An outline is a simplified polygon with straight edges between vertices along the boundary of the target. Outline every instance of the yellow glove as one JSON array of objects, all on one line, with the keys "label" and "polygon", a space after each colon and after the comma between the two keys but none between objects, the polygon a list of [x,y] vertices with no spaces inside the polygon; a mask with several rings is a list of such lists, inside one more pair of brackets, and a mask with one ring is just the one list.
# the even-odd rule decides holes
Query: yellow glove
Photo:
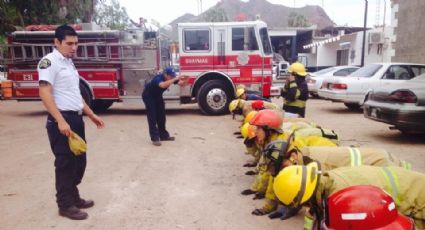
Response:
[{"label": "yellow glove", "polygon": [[74,154],[74,155],[78,156],[86,152],[87,150],[87,145],[85,141],[77,134],[75,132],[71,131],[71,135],[68,137],[68,141],[70,149]]}]

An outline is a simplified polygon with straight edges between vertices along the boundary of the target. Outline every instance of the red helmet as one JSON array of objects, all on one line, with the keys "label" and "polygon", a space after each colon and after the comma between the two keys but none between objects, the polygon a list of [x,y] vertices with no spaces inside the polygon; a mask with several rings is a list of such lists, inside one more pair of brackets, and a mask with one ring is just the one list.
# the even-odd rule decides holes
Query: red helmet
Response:
[{"label": "red helmet", "polygon": [[253,117],[249,123],[256,126],[260,126],[272,129],[281,130],[281,125],[282,127],[283,120],[282,116],[279,115],[277,111],[272,110],[268,109],[264,109],[266,110],[261,110]]},{"label": "red helmet", "polygon": [[252,109],[256,110],[260,110],[264,109],[264,102],[261,100],[254,100],[256,101],[252,101],[251,108],[252,106]]},{"label": "red helmet", "polygon": [[396,206],[391,196],[381,189],[375,186],[365,185],[359,185],[355,186],[352,186],[339,190],[328,197],[326,208],[326,218],[323,228],[330,230],[340,230],[344,229],[357,230],[363,229],[386,230],[406,229],[410,230],[414,229],[414,223],[410,218],[398,213]]}]

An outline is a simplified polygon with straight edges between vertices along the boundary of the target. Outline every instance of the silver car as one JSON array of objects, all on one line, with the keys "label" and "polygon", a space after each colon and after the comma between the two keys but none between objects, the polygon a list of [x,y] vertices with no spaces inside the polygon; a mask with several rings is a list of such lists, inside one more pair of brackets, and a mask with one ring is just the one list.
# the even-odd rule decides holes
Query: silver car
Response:
[{"label": "silver car", "polygon": [[307,82],[308,88],[310,95],[314,97],[318,97],[318,91],[321,87],[324,79],[336,76],[343,77],[349,75],[361,67],[353,66],[334,66],[336,67],[331,67],[320,70],[316,72],[309,73],[306,80]]},{"label": "silver car", "polygon": [[394,126],[390,128],[395,128],[404,133],[425,133],[425,73],[396,86],[384,87],[370,93],[364,105],[364,117],[377,121],[387,123]]}]

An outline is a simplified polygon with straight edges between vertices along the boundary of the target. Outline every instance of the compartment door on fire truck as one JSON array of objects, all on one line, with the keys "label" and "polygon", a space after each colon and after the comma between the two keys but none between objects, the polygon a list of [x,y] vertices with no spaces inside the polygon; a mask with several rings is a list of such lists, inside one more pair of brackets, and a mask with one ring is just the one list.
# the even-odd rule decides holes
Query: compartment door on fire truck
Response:
[{"label": "compartment door on fire truck", "polygon": [[237,27],[231,27],[231,47],[229,55],[229,72],[230,72],[234,82],[237,84],[247,84],[253,89],[258,89],[261,84],[262,80],[262,58],[254,26],[241,26]]}]

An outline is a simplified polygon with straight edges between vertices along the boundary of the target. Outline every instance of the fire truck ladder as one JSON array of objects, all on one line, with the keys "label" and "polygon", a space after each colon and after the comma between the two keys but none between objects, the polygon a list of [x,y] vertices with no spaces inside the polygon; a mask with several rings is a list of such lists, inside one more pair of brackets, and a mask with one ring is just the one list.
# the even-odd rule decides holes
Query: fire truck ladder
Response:
[{"label": "fire truck ladder", "polygon": [[[93,42],[91,43],[80,43],[76,55],[73,59],[76,62],[83,62],[100,63],[98,62],[107,63],[126,63],[143,64],[144,61],[149,53],[156,52],[156,48],[144,48],[142,43],[113,43]],[[4,64],[11,64],[24,63],[37,62],[44,56],[53,50],[53,44],[41,44],[19,43],[12,43],[14,44],[0,45],[0,62],[4,62]]]}]

